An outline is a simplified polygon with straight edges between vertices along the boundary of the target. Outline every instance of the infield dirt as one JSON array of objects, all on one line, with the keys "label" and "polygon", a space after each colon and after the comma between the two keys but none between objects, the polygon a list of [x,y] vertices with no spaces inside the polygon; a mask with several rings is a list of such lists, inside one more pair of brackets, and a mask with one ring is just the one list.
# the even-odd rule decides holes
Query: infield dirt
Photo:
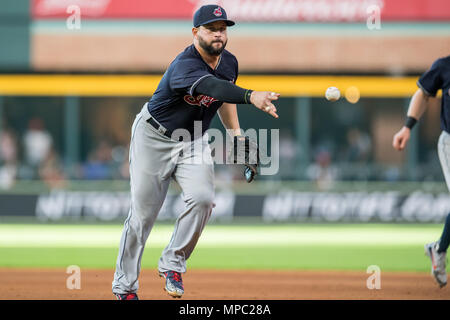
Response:
[{"label": "infield dirt", "polygon": [[[299,271],[203,270],[189,270],[183,277],[185,289],[184,299],[193,300],[251,300],[266,299],[271,300],[342,299],[346,300],[367,299],[450,299],[450,287],[439,288],[430,274],[422,273],[381,272],[381,289],[375,289],[369,290],[366,285],[367,280],[370,275],[364,272],[344,271]],[[67,289],[66,282],[69,276],[64,269],[18,269],[0,268],[0,299],[7,300],[15,299],[28,300],[56,299],[73,300],[83,299],[108,300],[115,299],[111,292],[111,284],[114,270],[81,270],[81,289]],[[146,269],[141,272],[139,295],[140,299],[161,300],[172,299],[163,290],[164,279],[158,277],[156,270]]]}]

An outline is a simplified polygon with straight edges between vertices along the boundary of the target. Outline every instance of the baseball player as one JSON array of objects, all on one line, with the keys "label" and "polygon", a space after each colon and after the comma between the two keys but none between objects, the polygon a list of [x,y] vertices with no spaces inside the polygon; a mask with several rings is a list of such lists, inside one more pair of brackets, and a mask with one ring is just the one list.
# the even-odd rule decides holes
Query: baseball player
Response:
[{"label": "baseball player", "polygon": [[[407,114],[406,123],[398,133],[396,133],[393,139],[393,147],[398,150],[404,149],[410,137],[410,131],[420,118],[425,111],[431,98],[436,96],[437,90],[442,89],[441,113],[441,126],[442,132],[439,138],[438,145],[438,153],[448,189],[450,190],[450,96],[450,56],[436,60],[432,65],[430,69],[421,76],[417,83],[419,88],[412,97]],[[450,242],[450,213],[446,219],[443,231],[439,240],[425,245],[425,253],[431,259],[432,269],[432,274],[441,288],[447,284],[446,265],[446,252]]]},{"label": "baseball player", "polygon": [[[209,147],[207,130],[214,115],[218,112],[224,127],[233,133],[234,149],[238,144],[243,145],[245,155],[250,154],[248,138],[240,135],[241,131],[237,113],[236,104],[250,104],[278,119],[277,111],[272,102],[280,97],[277,93],[244,89],[235,85],[238,74],[238,62],[234,55],[224,49],[227,43],[227,27],[236,24],[230,20],[222,7],[215,5],[204,5],[196,11],[193,18],[193,44],[189,46],[174,59],[166,71],[149,102],[145,104],[133,123],[130,147],[130,174],[131,204],[128,216],[124,224],[112,287],[112,291],[119,300],[137,300],[138,280],[144,246],[164,201],[171,178],[180,185],[186,209],[178,215],[170,242],[163,251],[158,264],[159,275],[165,278],[165,290],[173,297],[181,297],[184,292],[182,274],[186,272],[186,261],[190,256],[212,212],[214,193],[214,170]],[[245,177],[249,183],[257,172],[257,162],[251,162],[245,157]],[[191,135],[191,140],[186,141],[175,134],[180,128]],[[183,152],[200,141],[202,147],[201,151],[194,147],[192,152]],[[201,124],[201,134],[196,136],[194,124]],[[203,158],[203,161],[193,163],[193,158]]]}]

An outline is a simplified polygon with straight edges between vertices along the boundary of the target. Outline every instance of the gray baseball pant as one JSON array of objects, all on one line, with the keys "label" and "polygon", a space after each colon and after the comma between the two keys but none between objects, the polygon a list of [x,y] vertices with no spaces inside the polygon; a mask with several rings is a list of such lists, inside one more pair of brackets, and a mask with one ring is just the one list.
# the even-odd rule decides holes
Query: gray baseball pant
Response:
[{"label": "gray baseball pant", "polygon": [[[182,273],[186,272],[186,261],[194,250],[202,231],[210,217],[213,206],[214,190],[214,169],[211,157],[207,133],[199,141],[202,147],[202,151],[195,147],[193,152],[185,152],[193,143],[175,141],[163,135],[146,121],[151,117],[145,104],[133,123],[130,147],[130,172],[131,204],[129,213],[123,228],[112,288],[113,293],[123,294],[137,291],[139,286],[138,279],[141,267],[141,260],[146,241],[149,235],[166,196],[171,177],[179,184],[182,190],[182,197],[186,205],[185,210],[178,216],[170,242],[163,251],[158,264],[158,272],[175,271]],[[181,149],[185,151],[180,154]]]},{"label": "gray baseball pant", "polygon": [[438,154],[441,165],[444,175],[448,190],[450,190],[450,134],[445,131],[442,131],[438,141]]}]

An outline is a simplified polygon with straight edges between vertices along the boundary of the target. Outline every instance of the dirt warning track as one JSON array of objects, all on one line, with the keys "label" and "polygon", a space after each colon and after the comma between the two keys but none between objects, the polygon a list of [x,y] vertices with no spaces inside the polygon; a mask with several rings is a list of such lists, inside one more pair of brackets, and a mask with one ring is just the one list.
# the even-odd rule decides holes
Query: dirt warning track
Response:
[{"label": "dirt warning track", "polygon": [[[300,271],[204,270],[189,270],[183,277],[185,289],[183,299],[192,300],[287,300],[329,300],[342,299],[346,300],[367,299],[450,299],[450,286],[440,289],[435,283],[431,275],[426,273],[381,272],[381,289],[369,290],[366,285],[369,274],[364,272],[334,271]],[[81,289],[68,289],[66,285],[69,277],[65,269],[20,269],[0,268],[0,300],[19,300],[80,300],[108,300],[115,299],[111,292],[111,285],[114,270],[81,270]],[[172,299],[163,290],[164,279],[159,278],[156,270],[146,269],[141,272],[139,295],[140,299],[161,300]]]}]

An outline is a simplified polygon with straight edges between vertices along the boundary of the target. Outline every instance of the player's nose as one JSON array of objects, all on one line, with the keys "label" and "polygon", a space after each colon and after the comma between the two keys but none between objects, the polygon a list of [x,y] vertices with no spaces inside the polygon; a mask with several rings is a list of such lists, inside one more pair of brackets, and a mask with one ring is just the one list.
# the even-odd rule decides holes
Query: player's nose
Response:
[{"label": "player's nose", "polygon": [[219,31],[221,30],[217,30],[213,32],[213,36],[217,38],[222,38],[223,36],[223,32]]}]

